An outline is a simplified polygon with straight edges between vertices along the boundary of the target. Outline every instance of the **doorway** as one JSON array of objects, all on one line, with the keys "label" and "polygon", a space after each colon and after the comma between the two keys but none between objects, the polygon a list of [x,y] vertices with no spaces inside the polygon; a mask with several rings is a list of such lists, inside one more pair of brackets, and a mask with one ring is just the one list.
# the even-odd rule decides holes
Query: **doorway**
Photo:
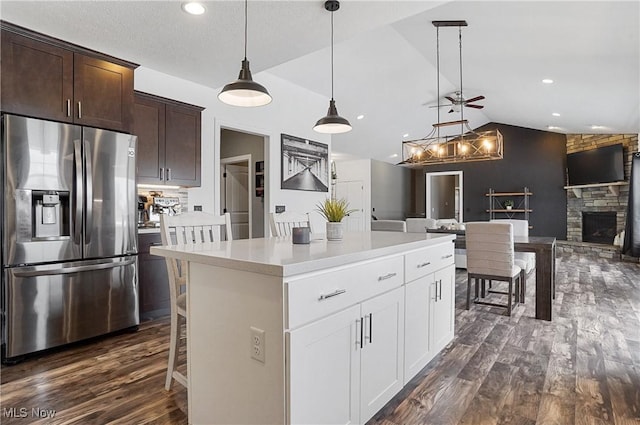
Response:
[{"label": "doorway", "polygon": [[[230,212],[234,211],[232,217],[233,239],[264,237],[265,224],[267,220],[264,204],[268,191],[265,157],[267,138],[256,133],[249,133],[220,127],[220,209],[222,213],[226,207]],[[227,180],[223,177],[227,170]]]},{"label": "doorway", "polygon": [[252,237],[252,212],[250,207],[251,197],[251,181],[249,177],[252,175],[251,168],[252,161],[250,155],[244,155],[235,157],[227,158],[221,160],[222,183],[221,192],[221,213],[229,213],[231,217],[232,234],[234,239],[247,239]]},{"label": "doorway", "polygon": [[349,209],[356,210],[350,214],[342,221],[345,223],[346,231],[365,231],[364,210],[364,183],[360,180],[355,181],[337,181],[335,184],[335,189],[336,198],[342,198],[348,201]]},{"label": "doorway", "polygon": [[426,217],[434,219],[456,219],[459,224],[463,222],[463,171],[444,171],[446,172],[426,173]]}]

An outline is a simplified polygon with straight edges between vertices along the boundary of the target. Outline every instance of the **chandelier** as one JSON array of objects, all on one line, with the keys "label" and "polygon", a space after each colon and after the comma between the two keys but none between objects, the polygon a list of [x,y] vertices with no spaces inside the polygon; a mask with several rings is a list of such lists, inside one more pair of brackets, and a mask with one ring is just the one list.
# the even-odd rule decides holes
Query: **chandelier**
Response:
[{"label": "chandelier", "polygon": [[[460,120],[440,122],[440,107],[445,105],[440,105],[440,66],[439,43],[439,27],[458,27],[459,37],[459,59],[460,97],[462,105],[477,108],[482,106],[467,104],[462,97],[462,27],[467,26],[467,22],[463,20],[456,21],[431,21],[436,28],[437,52],[437,95],[438,99],[437,112],[437,123],[433,124],[433,128],[428,135],[420,139],[403,141],[402,150],[403,158],[402,165],[427,165],[441,163],[451,163],[503,159],[503,140],[502,135],[497,129],[477,132],[470,128],[468,122],[464,117],[464,107],[460,108]],[[446,127],[451,127],[453,132],[449,131],[446,135],[441,134]],[[485,98],[481,96],[473,99]]]}]

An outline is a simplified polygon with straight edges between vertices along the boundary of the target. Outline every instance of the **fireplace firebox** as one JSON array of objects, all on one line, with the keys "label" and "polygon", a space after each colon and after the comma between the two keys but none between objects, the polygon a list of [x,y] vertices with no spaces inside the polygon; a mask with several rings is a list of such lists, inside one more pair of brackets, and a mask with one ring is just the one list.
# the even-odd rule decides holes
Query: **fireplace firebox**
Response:
[{"label": "fireplace firebox", "polygon": [[582,212],[582,242],[588,242],[606,244],[613,244],[613,241],[617,232],[617,221],[616,212]]}]

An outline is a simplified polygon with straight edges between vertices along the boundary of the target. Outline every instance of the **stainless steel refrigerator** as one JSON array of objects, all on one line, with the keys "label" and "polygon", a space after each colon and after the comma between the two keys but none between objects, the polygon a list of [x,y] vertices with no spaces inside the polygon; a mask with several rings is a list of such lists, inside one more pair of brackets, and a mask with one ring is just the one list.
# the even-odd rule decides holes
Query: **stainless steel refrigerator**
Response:
[{"label": "stainless steel refrigerator", "polygon": [[9,362],[29,353],[139,325],[137,275],[137,204],[135,172],[136,136],[98,129],[4,114],[2,121],[2,303],[2,329],[3,361]]}]

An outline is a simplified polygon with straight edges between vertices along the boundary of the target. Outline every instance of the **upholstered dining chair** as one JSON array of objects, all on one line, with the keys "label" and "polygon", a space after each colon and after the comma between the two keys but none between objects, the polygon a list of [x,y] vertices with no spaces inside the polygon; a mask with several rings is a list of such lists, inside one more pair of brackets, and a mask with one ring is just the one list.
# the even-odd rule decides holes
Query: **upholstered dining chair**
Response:
[{"label": "upholstered dining chair", "polygon": [[[520,298],[519,302],[524,303],[525,301],[526,287],[526,277],[535,267],[535,253],[516,252],[514,256],[516,264],[521,267],[522,273],[520,287]],[[512,223],[514,236],[529,236],[529,224],[528,220],[508,219],[494,219],[490,222],[507,223]]]},{"label": "upholstered dining chair", "polygon": [[310,221],[308,213],[288,212],[281,213],[270,213],[270,227],[272,236],[279,237],[291,235],[293,227],[307,227],[311,228]]},{"label": "upholstered dining chair", "polygon": [[[220,216],[208,214],[203,212],[190,212],[173,216],[164,214],[160,216],[161,228],[161,239],[163,245],[200,245],[221,240],[233,240],[232,234],[230,214],[226,213]],[[177,370],[178,363],[179,337],[182,322],[186,325],[187,309],[186,291],[188,284],[188,270],[186,262],[170,258],[166,258],[170,289],[171,314],[170,343],[165,389],[170,390],[173,379],[188,388],[188,377]]]},{"label": "upholstered dining chair", "polygon": [[[514,246],[513,227],[511,223],[478,222],[471,222],[466,224],[467,275],[468,273],[466,309],[470,309],[472,282],[475,282],[475,292],[474,303],[502,307],[506,307],[507,315],[511,315],[513,307],[519,301],[521,273],[521,268],[515,264],[514,253]],[[507,295],[507,305],[488,301],[479,298],[479,284],[483,285],[482,291],[484,296],[484,285],[487,280],[491,282],[498,281],[507,282],[508,290],[503,293]]]}]

